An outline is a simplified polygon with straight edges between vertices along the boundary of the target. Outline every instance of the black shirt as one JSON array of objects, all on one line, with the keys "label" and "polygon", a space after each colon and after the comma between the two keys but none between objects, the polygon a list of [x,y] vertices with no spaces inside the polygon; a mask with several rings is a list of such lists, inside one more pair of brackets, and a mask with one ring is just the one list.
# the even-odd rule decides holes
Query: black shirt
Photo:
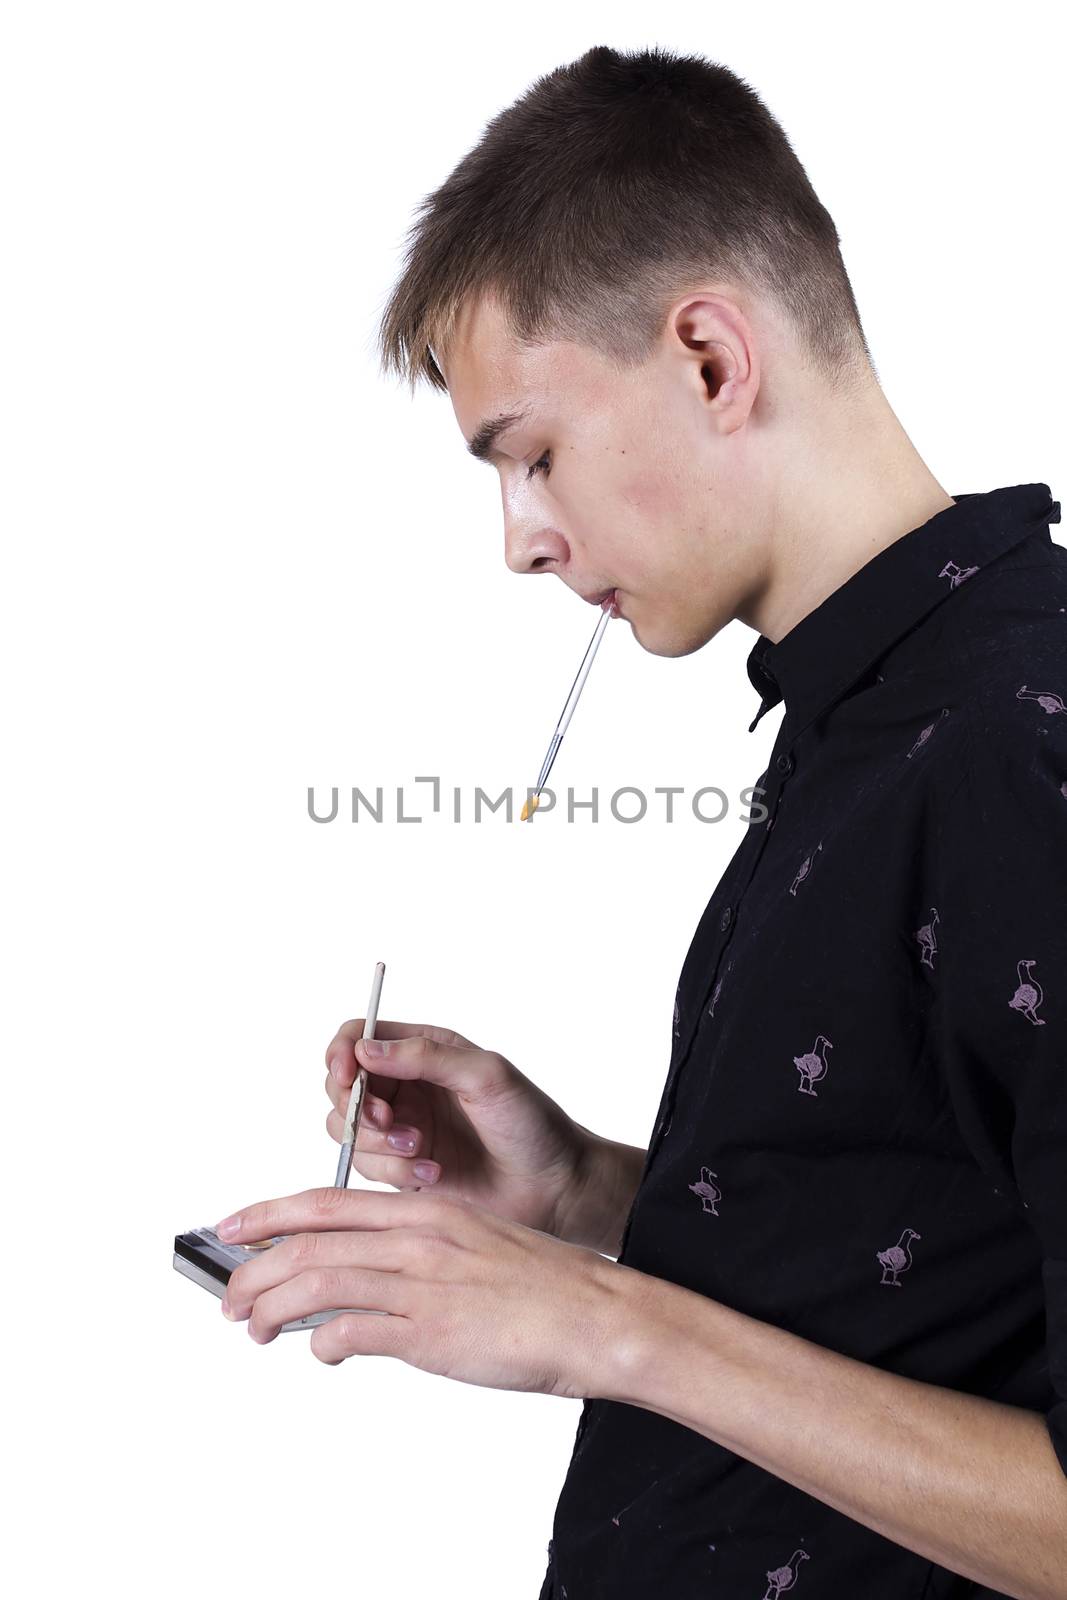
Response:
[{"label": "black shirt", "polygon": [[[1067,1474],[1067,552],[1048,531],[1061,514],[1044,483],[967,494],[878,553],[775,644],[760,635],[747,661],[762,713],[784,698],[784,716],[742,840],[697,926],[677,987],[670,1067],[618,1260],[886,1371],[1044,1413],[1058,1460]],[[994,1593],[895,1543],[691,1429],[642,1408],[598,1399],[585,1401],[557,1510],[541,1600],[757,1600],[794,1588],[798,1600],[933,1600]]]}]

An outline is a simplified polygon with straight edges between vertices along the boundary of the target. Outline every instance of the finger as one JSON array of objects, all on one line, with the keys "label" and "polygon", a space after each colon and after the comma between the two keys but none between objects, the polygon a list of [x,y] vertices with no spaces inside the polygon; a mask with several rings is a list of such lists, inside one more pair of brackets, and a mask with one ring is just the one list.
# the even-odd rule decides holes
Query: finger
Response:
[{"label": "finger", "polygon": [[389,1229],[376,1232],[303,1233],[290,1236],[237,1268],[231,1273],[223,1298],[223,1310],[230,1320],[239,1321],[248,1317],[258,1297],[292,1278],[322,1269],[356,1266],[377,1271],[400,1271],[406,1258],[402,1241],[410,1235],[410,1230]]},{"label": "finger", "polygon": [[219,1222],[214,1231],[227,1242],[250,1243],[261,1239],[307,1231],[328,1231],[346,1229],[374,1230],[415,1225],[424,1216],[429,1197],[418,1194],[391,1195],[378,1192],[331,1187],[310,1189],[293,1195],[265,1201],[241,1209]]},{"label": "finger", "polygon": [[[366,1121],[379,1128],[388,1130],[392,1123],[394,1114],[389,1102],[379,1096],[371,1094],[368,1086],[365,1090],[361,1112],[361,1124]],[[345,1089],[331,1073],[327,1073],[325,1080],[326,1091],[334,1106],[343,1119],[346,1112],[351,1092],[351,1086]]]},{"label": "finger", "polygon": [[[328,1046],[326,1052],[326,1064],[342,1084],[350,1088],[354,1078],[356,1060],[353,1049],[356,1040],[362,1037],[366,1018],[356,1018],[342,1024]],[[432,1025],[377,1019],[374,1036],[390,1040],[417,1035],[425,1035],[440,1043],[474,1049],[472,1042],[453,1030]],[[386,1086],[373,1085],[378,1092],[386,1093]]]},{"label": "finger", "polygon": [[333,1318],[313,1330],[310,1345],[312,1353],[325,1364],[338,1365],[353,1355],[382,1355],[407,1360],[414,1328],[412,1319],[400,1312],[387,1315],[351,1314]]},{"label": "finger", "polygon": [[[366,1071],[366,1063],[357,1062],[353,1047],[353,1040],[342,1039],[338,1036],[329,1046],[327,1052],[327,1062],[330,1080],[339,1095],[344,1097],[345,1105],[355,1079],[357,1069],[361,1064]],[[367,1082],[367,1092],[374,1091],[377,1098],[388,1104],[396,1090],[395,1080],[382,1077],[368,1071]]]},{"label": "finger", "polygon": [[[476,1100],[506,1086],[509,1072],[513,1071],[503,1057],[467,1043],[454,1044],[437,1039],[427,1034],[417,1034],[396,1038],[385,1037],[369,1041],[359,1038],[354,1045],[355,1059],[371,1073],[387,1074],[390,1079],[423,1080]],[[388,1098],[395,1104],[397,1088]]]},{"label": "finger", "polygon": [[248,1319],[248,1334],[256,1343],[272,1342],[284,1324],[324,1310],[387,1311],[401,1303],[405,1291],[397,1273],[385,1273],[354,1267],[315,1268],[270,1289],[256,1299]]},{"label": "finger", "polygon": [[[391,1145],[386,1135],[361,1124],[352,1158],[352,1168],[370,1181],[390,1184],[396,1188],[412,1188],[436,1182],[441,1172],[441,1164],[424,1154],[426,1140],[421,1131],[413,1127],[397,1127],[392,1131],[403,1140],[410,1139],[414,1141],[409,1148]],[[327,1117],[327,1130],[336,1143],[342,1143],[345,1121],[341,1113],[332,1110]]]},{"label": "finger", "polygon": [[[355,1146],[352,1155],[378,1155],[383,1158],[399,1157],[406,1162],[427,1162],[439,1168],[441,1164],[425,1153],[430,1140],[423,1131],[412,1123],[396,1122],[388,1131],[369,1126],[360,1121],[355,1139]],[[342,1144],[347,1124],[345,1116],[338,1110],[332,1110],[326,1119],[326,1131],[336,1144]],[[426,1179],[427,1173],[420,1173]]]},{"label": "finger", "polygon": [[[395,1122],[388,1130],[375,1128],[361,1119],[357,1131],[354,1153],[367,1152],[385,1155],[397,1154],[406,1157],[420,1156],[427,1142],[425,1134],[415,1124]],[[327,1130],[336,1143],[342,1143],[347,1121],[345,1113],[333,1110],[328,1115],[326,1121]]]},{"label": "finger", "polygon": [[[392,1106],[365,1092],[359,1122],[356,1149],[399,1154],[417,1159],[433,1147],[433,1123],[432,1108],[421,1089],[416,1084],[398,1084],[398,1098]],[[343,1143],[350,1092],[343,1089],[329,1073],[326,1079],[326,1089],[335,1109],[327,1117],[327,1130],[336,1143]]]}]

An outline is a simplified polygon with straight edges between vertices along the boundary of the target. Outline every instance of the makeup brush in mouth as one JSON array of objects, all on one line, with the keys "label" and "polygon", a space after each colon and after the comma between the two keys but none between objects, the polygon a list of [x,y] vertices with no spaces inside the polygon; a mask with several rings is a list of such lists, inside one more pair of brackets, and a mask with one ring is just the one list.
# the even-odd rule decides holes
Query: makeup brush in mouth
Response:
[{"label": "makeup brush in mouth", "polygon": [[616,591],[612,589],[596,603],[601,603],[602,614],[583,658],[553,735],[533,793],[528,797],[522,809],[520,820],[530,820],[538,805],[541,791],[546,783],[560,745],[576,706],[607,625],[613,616],[619,614],[616,599]]}]

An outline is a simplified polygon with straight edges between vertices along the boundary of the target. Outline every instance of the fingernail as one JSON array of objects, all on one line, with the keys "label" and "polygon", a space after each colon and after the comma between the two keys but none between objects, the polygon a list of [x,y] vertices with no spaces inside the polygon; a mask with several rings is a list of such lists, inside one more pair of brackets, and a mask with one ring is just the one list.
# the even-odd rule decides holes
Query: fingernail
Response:
[{"label": "fingernail", "polygon": [[416,1139],[412,1132],[401,1130],[396,1130],[387,1134],[387,1143],[396,1150],[409,1153],[415,1148]]},{"label": "fingernail", "polygon": [[230,1320],[234,1320],[234,1313],[227,1298],[224,1295],[221,1302],[221,1308],[224,1315]]},{"label": "fingernail", "polygon": [[236,1216],[230,1216],[218,1223],[214,1230],[220,1239],[229,1240],[234,1239],[240,1230],[240,1219]]},{"label": "fingernail", "polygon": [[439,1170],[435,1162],[419,1161],[414,1163],[413,1170],[416,1176],[426,1181],[432,1181],[436,1179]]},{"label": "fingernail", "polygon": [[377,1058],[383,1056],[386,1052],[386,1041],[374,1039],[364,1038],[357,1042],[362,1045],[364,1054],[371,1058]]},{"label": "fingernail", "polygon": [[343,1063],[342,1058],[336,1057],[330,1061],[330,1071],[335,1080],[340,1080]]}]

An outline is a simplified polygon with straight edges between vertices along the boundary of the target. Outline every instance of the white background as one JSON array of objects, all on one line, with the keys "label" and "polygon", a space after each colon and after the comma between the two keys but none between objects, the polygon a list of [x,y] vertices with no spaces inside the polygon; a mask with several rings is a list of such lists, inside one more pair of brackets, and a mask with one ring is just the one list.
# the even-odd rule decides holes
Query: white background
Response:
[{"label": "white background", "polygon": [[586,5],[359,11],[354,4],[7,4],[0,55],[4,754],[6,1444],[18,1471],[24,1595],[99,1578],[114,1595],[361,1593],[535,1599],[579,1403],[452,1384],[384,1357],[324,1367],[297,1333],[260,1348],[171,1267],[172,1235],[254,1200],[332,1182],[336,1149],[325,1132],[324,1049],[338,1022],[363,1011],[374,961],[388,962],[382,1016],[449,1025],[512,1058],[587,1127],[644,1146],[667,1068],[674,985],[697,918],[743,832],[737,794],[761,774],[782,712],[746,732],[758,702],[744,671],[754,634],[735,622],[700,653],[677,661],[646,656],[622,621],[610,626],[552,779],[559,792],[638,786],[719,784],[732,799],[726,820],[622,823],[548,815],[527,829],[503,820],[312,824],[306,788],[394,787],[430,773],[465,795],[531,783],[596,617],[559,584],[517,582],[504,565],[497,479],[467,457],[447,397],[386,382],[374,366],[373,335],[417,204],[533,79],[599,43],[700,52],[744,75],[781,121],[837,225],[880,377],[901,422],[950,494],[1037,480],[1064,494],[1061,93],[1065,66],[1039,5],[840,6]]}]

